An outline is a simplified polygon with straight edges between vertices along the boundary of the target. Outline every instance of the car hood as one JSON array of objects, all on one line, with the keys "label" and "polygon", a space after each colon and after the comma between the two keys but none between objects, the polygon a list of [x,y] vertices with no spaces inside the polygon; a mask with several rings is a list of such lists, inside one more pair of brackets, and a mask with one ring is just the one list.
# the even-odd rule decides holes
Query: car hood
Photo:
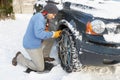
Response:
[{"label": "car hood", "polygon": [[81,1],[78,0],[78,2],[75,2],[71,0],[70,3],[71,1],[71,6],[69,6],[73,9],[76,9],[89,14],[93,15],[95,17],[105,18],[110,19],[116,19],[120,18],[120,10],[119,9],[120,5],[120,1],[118,0],[119,1],[115,0],[114,1],[112,0],[79,0]]}]

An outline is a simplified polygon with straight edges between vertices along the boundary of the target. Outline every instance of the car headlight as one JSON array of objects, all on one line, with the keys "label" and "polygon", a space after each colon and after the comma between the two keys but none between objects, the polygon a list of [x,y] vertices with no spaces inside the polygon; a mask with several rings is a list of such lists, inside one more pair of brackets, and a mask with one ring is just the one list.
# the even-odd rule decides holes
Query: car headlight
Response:
[{"label": "car headlight", "polygon": [[100,34],[104,32],[105,30],[105,23],[103,21],[99,20],[95,20],[91,22],[92,29],[95,33]]}]

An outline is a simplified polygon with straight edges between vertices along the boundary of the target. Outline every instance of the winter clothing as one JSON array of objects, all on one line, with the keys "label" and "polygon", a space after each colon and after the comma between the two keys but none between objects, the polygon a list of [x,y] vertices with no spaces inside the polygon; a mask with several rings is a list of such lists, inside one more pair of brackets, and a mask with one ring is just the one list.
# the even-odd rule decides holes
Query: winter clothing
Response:
[{"label": "winter clothing", "polygon": [[62,31],[61,30],[53,32],[53,36],[51,37],[56,38],[60,37]]},{"label": "winter clothing", "polygon": [[[45,62],[45,71],[50,71],[54,66],[52,63]],[[36,72],[38,72],[29,68],[27,68],[25,72],[26,73],[30,73],[31,71]]]},{"label": "winter clothing", "polygon": [[48,12],[49,13],[57,14],[58,13],[58,9],[54,4],[50,3],[44,7],[44,10]]},{"label": "winter clothing", "polygon": [[19,54],[20,56],[21,52],[17,52],[15,56],[12,60],[12,65],[16,66],[17,64],[17,58]]},{"label": "winter clothing", "polygon": [[53,33],[54,32],[47,32],[45,31],[45,27],[46,21],[44,17],[41,13],[35,13],[37,14],[33,15],[33,17],[32,17],[28,26],[27,30],[23,39],[23,44],[24,48],[29,49],[33,49],[41,47],[42,40],[47,39],[52,37]]}]

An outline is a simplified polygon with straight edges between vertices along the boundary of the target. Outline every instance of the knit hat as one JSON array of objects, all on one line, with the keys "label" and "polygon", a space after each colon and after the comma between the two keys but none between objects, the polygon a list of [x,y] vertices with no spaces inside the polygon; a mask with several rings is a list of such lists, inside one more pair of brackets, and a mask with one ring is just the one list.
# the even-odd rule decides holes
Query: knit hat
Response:
[{"label": "knit hat", "polygon": [[44,10],[48,12],[49,13],[57,14],[58,12],[58,10],[57,6],[51,3],[47,4],[44,8]]}]

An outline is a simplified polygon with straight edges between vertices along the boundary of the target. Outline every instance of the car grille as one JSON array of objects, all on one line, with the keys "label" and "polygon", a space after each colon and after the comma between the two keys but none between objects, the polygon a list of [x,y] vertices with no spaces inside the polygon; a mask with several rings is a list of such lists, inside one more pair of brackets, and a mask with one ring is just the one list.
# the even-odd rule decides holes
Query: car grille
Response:
[{"label": "car grille", "polygon": [[107,24],[106,27],[108,34],[119,34],[120,32],[120,24]]},{"label": "car grille", "polygon": [[103,35],[105,40],[108,42],[120,43],[120,24],[107,24],[106,26],[107,32],[108,33]]},{"label": "car grille", "polygon": [[119,34],[120,32],[120,25],[117,25],[115,32],[115,34]]}]

